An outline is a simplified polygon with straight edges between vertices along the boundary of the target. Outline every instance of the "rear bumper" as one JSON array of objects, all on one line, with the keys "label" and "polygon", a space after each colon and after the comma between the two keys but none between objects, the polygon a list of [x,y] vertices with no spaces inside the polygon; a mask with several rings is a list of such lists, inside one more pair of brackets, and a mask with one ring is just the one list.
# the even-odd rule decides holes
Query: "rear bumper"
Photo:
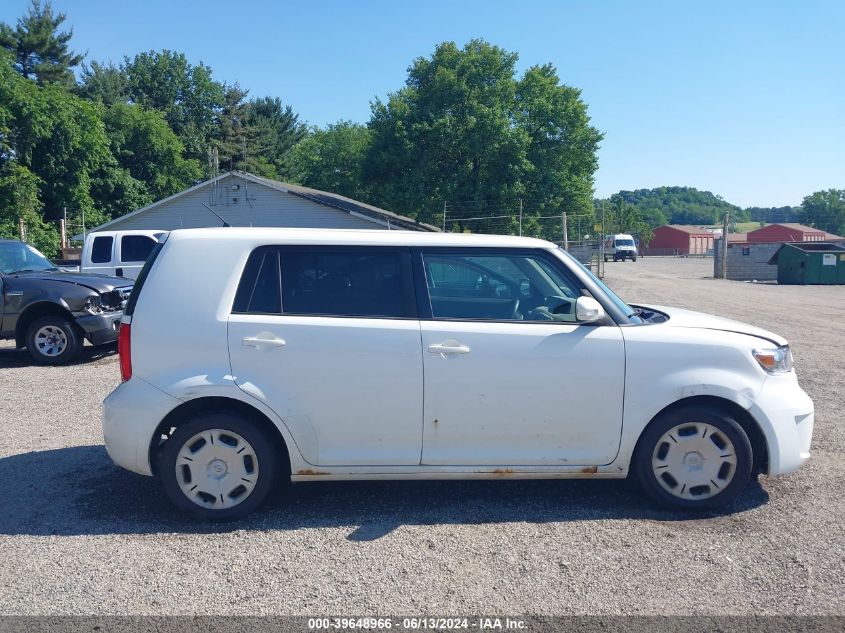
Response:
[{"label": "rear bumper", "polygon": [[83,316],[76,318],[76,322],[83,330],[86,336],[94,346],[113,342],[117,340],[118,328],[122,315],[122,311],[100,314]]},{"label": "rear bumper", "polygon": [[102,402],[102,421],[104,440],[108,454],[116,465],[141,475],[152,475],[149,451],[154,432],[166,415],[180,404],[179,400],[168,395],[139,378],[135,377],[122,383]]},{"label": "rear bumper", "polygon": [[810,456],[810,447],[814,422],[814,406],[812,401],[799,385],[794,374],[783,376],[768,376],[760,393],[749,411],[760,425],[765,435],[769,454],[767,474],[772,475],[786,474],[799,468]]}]

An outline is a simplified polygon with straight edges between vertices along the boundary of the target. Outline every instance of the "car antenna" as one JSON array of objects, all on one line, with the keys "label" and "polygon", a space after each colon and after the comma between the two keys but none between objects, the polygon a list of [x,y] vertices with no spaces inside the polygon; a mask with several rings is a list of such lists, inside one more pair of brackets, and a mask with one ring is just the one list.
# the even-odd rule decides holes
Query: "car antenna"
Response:
[{"label": "car antenna", "polygon": [[231,228],[231,225],[218,214],[208,205],[203,202],[200,203],[219,219],[222,223],[223,227],[230,228]]}]

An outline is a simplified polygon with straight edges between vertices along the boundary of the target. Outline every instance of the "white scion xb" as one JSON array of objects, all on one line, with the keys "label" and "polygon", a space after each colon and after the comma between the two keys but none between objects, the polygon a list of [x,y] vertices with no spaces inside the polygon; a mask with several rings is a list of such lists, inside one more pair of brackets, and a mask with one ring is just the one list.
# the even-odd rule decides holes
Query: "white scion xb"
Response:
[{"label": "white scion xb", "polygon": [[362,479],[565,478],[635,478],[657,502],[692,509],[713,507],[731,502],[757,473],[782,474],[798,468],[809,456],[814,413],[812,402],[799,386],[785,339],[747,324],[684,310],[628,305],[564,251],[549,242],[526,238],[386,231],[221,228],[173,231],[153,252],[135,284],[118,336],[123,381],[103,402],[105,444],[114,463],[137,473],[158,476],[173,503],[196,516],[223,519],[241,517],[258,507],[278,483]]}]

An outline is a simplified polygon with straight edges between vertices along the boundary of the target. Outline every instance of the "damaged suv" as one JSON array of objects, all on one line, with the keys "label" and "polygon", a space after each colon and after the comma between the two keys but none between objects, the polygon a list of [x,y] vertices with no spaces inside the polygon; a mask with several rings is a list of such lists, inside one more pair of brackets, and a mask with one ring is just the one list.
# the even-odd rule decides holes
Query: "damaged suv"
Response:
[{"label": "damaged suv", "polygon": [[102,275],[72,273],[61,270],[36,249],[26,243],[10,240],[0,240],[0,333],[1,339],[14,339],[18,348],[26,348],[34,361],[40,364],[57,365],[68,363],[78,356],[86,339],[94,345],[114,342],[117,337],[117,328],[127,299],[132,289],[132,282],[126,279]]}]

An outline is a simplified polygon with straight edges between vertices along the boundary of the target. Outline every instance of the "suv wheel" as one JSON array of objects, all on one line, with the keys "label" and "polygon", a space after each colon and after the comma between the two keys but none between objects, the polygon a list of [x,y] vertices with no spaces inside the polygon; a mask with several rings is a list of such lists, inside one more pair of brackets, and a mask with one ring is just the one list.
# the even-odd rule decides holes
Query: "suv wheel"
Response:
[{"label": "suv wheel", "polygon": [[48,365],[59,365],[68,363],[78,356],[83,346],[83,340],[75,325],[60,316],[45,316],[32,322],[27,330],[26,343],[30,355],[36,363]]},{"label": "suv wheel", "polygon": [[750,441],[741,426],[728,415],[715,408],[685,407],[662,415],[649,425],[639,442],[633,465],[638,479],[645,492],[662,505],[691,509],[710,509],[728,504],[738,496],[750,480],[753,457]]},{"label": "suv wheel", "polygon": [[259,507],[273,490],[280,460],[273,444],[257,426],[242,416],[226,413],[208,413],[199,415],[179,426],[162,448],[158,471],[165,493],[176,506],[198,518],[217,520],[232,520],[244,517]]}]

